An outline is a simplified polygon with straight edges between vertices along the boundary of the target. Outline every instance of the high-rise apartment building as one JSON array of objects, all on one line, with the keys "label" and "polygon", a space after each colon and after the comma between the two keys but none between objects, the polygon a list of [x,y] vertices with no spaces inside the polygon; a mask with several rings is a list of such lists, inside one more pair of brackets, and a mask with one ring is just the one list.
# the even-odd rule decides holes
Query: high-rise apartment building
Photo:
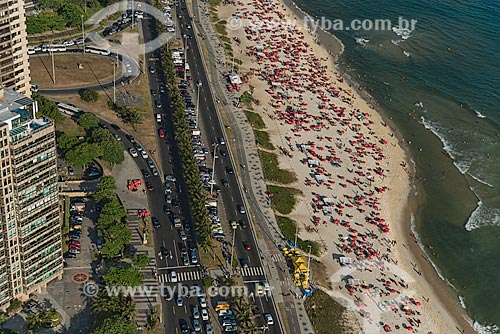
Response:
[{"label": "high-rise apartment building", "polygon": [[0,88],[0,237],[0,309],[5,309],[13,298],[24,300],[32,293],[44,288],[48,282],[56,278],[61,278],[63,269],[60,216],[58,200],[55,131],[53,121],[36,118],[37,106],[35,101],[17,92]]},{"label": "high-rise apartment building", "polygon": [[27,38],[25,12],[23,0],[0,0],[0,84],[7,88],[31,97],[30,72],[27,45]]}]

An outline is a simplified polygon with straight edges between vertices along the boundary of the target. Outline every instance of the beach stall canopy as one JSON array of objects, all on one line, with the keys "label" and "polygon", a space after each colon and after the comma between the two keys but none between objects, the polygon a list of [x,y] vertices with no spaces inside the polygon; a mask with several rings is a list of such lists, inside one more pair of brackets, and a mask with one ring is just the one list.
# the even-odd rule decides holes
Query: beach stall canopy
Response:
[{"label": "beach stall canopy", "polygon": [[229,75],[229,79],[231,84],[242,84],[242,81],[240,77],[238,76],[240,75]]}]

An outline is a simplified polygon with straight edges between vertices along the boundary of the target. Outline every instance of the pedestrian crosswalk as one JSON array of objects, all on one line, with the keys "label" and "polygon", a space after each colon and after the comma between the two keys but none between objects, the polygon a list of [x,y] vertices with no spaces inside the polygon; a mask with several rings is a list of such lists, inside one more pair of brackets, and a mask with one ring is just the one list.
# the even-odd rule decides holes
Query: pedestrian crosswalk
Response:
[{"label": "pedestrian crosswalk", "polygon": [[[202,279],[202,273],[199,271],[189,271],[187,272],[176,272],[177,276],[177,282],[191,281],[200,280]],[[159,277],[159,282],[162,283],[173,283],[169,274],[161,274]]]},{"label": "pedestrian crosswalk", "polygon": [[264,275],[264,272],[262,267],[249,267],[245,268],[241,268],[241,272],[242,276],[260,276]]},{"label": "pedestrian crosswalk", "polygon": [[272,256],[273,262],[280,262],[282,257],[283,256],[279,253],[273,253]]}]

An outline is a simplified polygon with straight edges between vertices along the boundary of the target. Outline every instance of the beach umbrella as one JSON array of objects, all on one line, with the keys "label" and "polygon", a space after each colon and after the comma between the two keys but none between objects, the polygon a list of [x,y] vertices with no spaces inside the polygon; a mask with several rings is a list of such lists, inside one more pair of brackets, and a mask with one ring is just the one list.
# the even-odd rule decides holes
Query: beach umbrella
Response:
[{"label": "beach umbrella", "polygon": [[408,326],[407,329],[408,331],[412,331],[413,329],[413,327],[412,326]]}]

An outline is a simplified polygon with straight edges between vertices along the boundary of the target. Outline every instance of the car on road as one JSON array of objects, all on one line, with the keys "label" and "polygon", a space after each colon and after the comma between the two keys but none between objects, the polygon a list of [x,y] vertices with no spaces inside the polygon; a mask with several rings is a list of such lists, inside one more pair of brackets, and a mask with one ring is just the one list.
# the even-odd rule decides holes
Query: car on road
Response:
[{"label": "car on road", "polygon": [[132,143],[135,143],[135,139],[132,135],[126,134],[126,138]]},{"label": "car on road", "polygon": [[171,271],[170,274],[170,282],[175,283],[178,281],[177,275],[175,271]]},{"label": "car on road", "polygon": [[138,157],[138,153],[137,152],[134,148],[130,148],[129,151],[130,155],[135,158],[136,157]]},{"label": "car on road", "polygon": [[200,315],[199,309],[197,305],[193,306],[192,310],[193,318],[195,319],[199,319]]},{"label": "car on road", "polygon": [[205,310],[207,306],[206,298],[204,296],[200,296],[202,297],[199,297],[199,301],[200,305],[202,308],[202,313],[204,308]]},{"label": "car on road", "polygon": [[172,191],[172,186],[170,182],[166,182],[165,185],[165,193],[168,194],[172,193],[173,189]]},{"label": "car on road", "polygon": [[180,206],[180,202],[177,198],[173,198],[172,201],[172,206],[174,207],[178,207]]},{"label": "car on road", "polygon": [[165,93],[166,91],[165,84],[164,86],[163,84],[159,86],[159,89],[160,93]]},{"label": "car on road", "polygon": [[195,250],[191,251],[191,263],[195,264],[198,263],[198,259],[197,254]]},{"label": "car on road", "polygon": [[234,174],[234,170],[232,166],[227,166],[226,168],[226,172],[229,174]]},{"label": "car on road", "polygon": [[247,241],[245,240],[242,242],[245,249],[245,250],[250,251],[252,250],[251,244]]},{"label": "car on road", "polygon": [[71,176],[75,175],[74,174],[74,170],[72,166],[67,166],[68,174]]},{"label": "car on road", "polygon": [[180,19],[182,19],[183,15],[180,13],[178,13],[177,17]]},{"label": "car on road", "polygon": [[166,175],[165,176],[165,181],[172,182],[176,182],[176,179],[174,175],[170,174]]},{"label": "car on road", "polygon": [[167,287],[164,287],[163,290],[163,296],[166,301],[168,301],[172,300],[172,296],[169,290],[171,290]]},{"label": "car on road", "polygon": [[149,72],[152,74],[156,73],[155,72],[155,68],[152,66],[149,67]]},{"label": "car on road", "polygon": [[112,125],[111,123],[111,127],[117,131],[120,131],[121,130],[119,126],[118,125],[113,123]]},{"label": "car on road", "polygon": [[170,205],[164,205],[163,208],[163,212],[166,214],[170,214],[172,212],[171,209]]},{"label": "car on road", "polygon": [[154,228],[159,228],[161,226],[159,221],[158,218],[154,217],[151,217],[152,224]]},{"label": "car on road", "polygon": [[187,236],[184,230],[180,229],[182,230],[179,230],[179,236],[182,241],[183,241],[187,240]]},{"label": "car on road", "polygon": [[181,242],[178,245],[182,256],[183,255],[187,255],[187,248],[185,244]]},{"label": "car on road", "polygon": [[148,191],[153,191],[154,189],[154,187],[152,183],[148,181],[146,183],[146,187]]},{"label": "car on road", "polygon": [[237,205],[238,212],[241,214],[246,214],[246,211],[245,206],[240,204],[241,205]]},{"label": "car on road", "polygon": [[232,229],[235,230],[238,228],[238,224],[237,224],[236,220],[230,220],[229,223]]},{"label": "car on road", "polygon": [[156,95],[156,90],[155,89],[151,89],[151,95],[154,96]]},{"label": "car on road", "polygon": [[207,321],[209,320],[209,316],[208,312],[206,308],[202,308],[201,313],[202,319],[203,321]]},{"label": "car on road", "polygon": [[161,108],[162,106],[161,101],[160,100],[156,100],[155,104],[157,108]]},{"label": "car on road", "polygon": [[191,29],[192,27],[190,23],[189,22],[186,26],[187,29]]},{"label": "car on road", "polygon": [[201,331],[201,327],[200,323],[198,319],[194,319],[193,322],[193,327],[196,332],[197,332]]},{"label": "car on road", "polygon": [[179,322],[180,329],[182,333],[189,333],[189,328],[187,323],[186,320],[182,319],[180,319]]},{"label": "car on road", "polygon": [[257,294],[260,296],[264,294],[264,290],[263,286],[259,284],[257,287]]},{"label": "car on road", "polygon": [[213,334],[213,327],[210,323],[206,323],[205,326],[205,330],[206,334]]},{"label": "car on road", "polygon": [[165,200],[167,204],[171,204],[172,202],[172,198],[173,198],[171,194],[167,194],[166,196],[165,194]]},{"label": "car on road", "polygon": [[122,141],[122,138],[117,134],[113,134],[114,138],[118,141]]},{"label": "car on road", "polygon": [[227,179],[223,178],[222,180],[221,178],[221,182],[224,187],[229,187],[229,183]]},{"label": "car on road", "polygon": [[227,151],[224,149],[220,149],[219,152],[220,150],[220,155],[223,157],[227,156]]},{"label": "car on road", "polygon": [[238,222],[239,224],[242,229],[246,229],[247,227],[248,226],[246,221],[244,220],[239,220]]},{"label": "car on road", "polygon": [[272,315],[268,313],[266,313],[263,315],[267,325],[273,325],[274,323],[274,321]]},{"label": "car on road", "polygon": [[183,264],[183,265],[188,266],[189,266],[190,262],[189,261],[188,255],[186,254],[182,254],[181,257]]},{"label": "car on road", "polygon": [[162,128],[160,128],[159,131],[159,137],[161,138],[165,138],[165,130]]},{"label": "car on road", "polygon": [[148,178],[150,177],[150,173],[145,169],[141,169],[141,172],[144,178]]},{"label": "car on road", "polygon": [[148,159],[149,157],[146,151],[147,150],[141,149],[141,155],[143,159]]},{"label": "car on road", "polygon": [[246,268],[248,268],[248,264],[249,264],[248,260],[245,258],[241,258],[240,261],[241,267]]},{"label": "car on road", "polygon": [[154,176],[158,176],[159,174],[159,173],[156,167],[152,167],[151,170],[151,171]]},{"label": "car on road", "polygon": [[223,137],[219,137],[218,139],[217,137],[218,144],[221,145],[225,145],[225,139]]}]

